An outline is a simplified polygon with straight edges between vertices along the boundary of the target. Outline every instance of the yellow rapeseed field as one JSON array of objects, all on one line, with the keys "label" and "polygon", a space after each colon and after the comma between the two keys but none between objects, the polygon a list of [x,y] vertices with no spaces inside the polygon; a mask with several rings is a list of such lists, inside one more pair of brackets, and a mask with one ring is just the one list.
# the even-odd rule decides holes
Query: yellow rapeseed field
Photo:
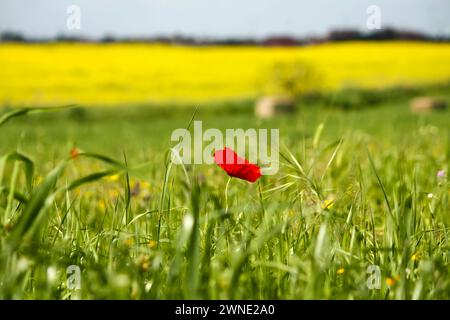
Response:
[{"label": "yellow rapeseed field", "polygon": [[386,42],[380,43],[349,42],[292,48],[234,47],[198,47],[139,44],[0,44],[0,105],[38,105],[68,103],[96,105],[155,102],[200,102],[229,99],[253,98],[270,90],[267,85],[274,64],[301,61],[313,66],[321,76],[321,89],[337,89],[350,86],[379,88],[395,85],[419,85],[450,80],[450,44],[407,42]]}]

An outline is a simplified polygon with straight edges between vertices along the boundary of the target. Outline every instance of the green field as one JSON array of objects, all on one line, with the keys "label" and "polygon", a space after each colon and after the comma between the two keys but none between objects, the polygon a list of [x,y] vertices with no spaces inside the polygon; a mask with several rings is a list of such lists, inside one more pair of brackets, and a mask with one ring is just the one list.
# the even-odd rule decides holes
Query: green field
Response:
[{"label": "green field", "polygon": [[[200,108],[195,118],[203,121],[203,128],[279,128],[282,147],[281,168],[277,175],[264,177],[253,185],[233,178],[228,189],[228,211],[225,210],[225,186],[229,178],[217,165],[209,165],[172,166],[165,160],[172,130],[187,127],[194,110],[185,107],[180,109],[139,107],[98,109],[81,108],[27,115],[11,119],[0,127],[0,157],[19,152],[0,164],[0,266],[0,299],[117,299],[201,298],[206,299],[450,299],[450,210],[448,177],[450,153],[450,110],[418,115],[409,111],[407,98],[367,108],[347,111],[322,105],[301,105],[296,115],[263,121],[254,116],[251,102]],[[66,268],[71,265],[80,266],[81,287],[73,291],[67,281]],[[380,289],[369,289],[367,267],[376,264],[381,272]],[[83,153],[70,159],[70,150],[75,146]],[[441,169],[447,176],[436,177]]]}]

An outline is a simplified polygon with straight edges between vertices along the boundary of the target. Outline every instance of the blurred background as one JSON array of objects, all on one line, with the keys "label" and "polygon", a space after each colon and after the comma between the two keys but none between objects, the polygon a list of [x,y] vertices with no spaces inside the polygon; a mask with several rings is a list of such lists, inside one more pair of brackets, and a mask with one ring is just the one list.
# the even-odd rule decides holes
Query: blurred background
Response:
[{"label": "blurred background", "polygon": [[[428,114],[446,123],[450,88],[450,2],[445,0],[426,1],[412,0],[344,1],[320,0],[312,2],[262,0],[238,1],[174,0],[92,1],[28,0],[3,0],[0,5],[0,108],[5,111],[18,107],[45,107],[72,105],[70,110],[53,114],[48,113],[7,126],[9,138],[3,142],[2,148],[14,147],[20,140],[29,149],[37,139],[47,146],[36,151],[53,150],[57,155],[61,146],[83,145],[101,151],[117,153],[125,146],[133,151],[153,150],[163,142],[169,144],[170,133],[174,128],[185,126],[196,107],[206,126],[223,127],[283,126],[287,138],[292,139],[299,135],[309,135],[320,122],[327,121],[336,127],[328,133],[334,137],[350,127],[381,135],[380,122],[395,126],[400,122],[405,123],[405,131],[412,130],[419,120],[417,114]],[[352,117],[348,111],[359,111]]]},{"label": "blurred background", "polygon": [[450,77],[450,2],[445,0],[427,1],[381,0],[377,2],[352,0],[339,3],[329,0],[309,2],[264,0],[260,1],[153,0],[111,1],[3,0],[0,5],[0,101],[3,106],[76,104],[80,105],[175,104],[187,104],[250,100],[266,96],[312,97],[347,90],[355,101],[335,101],[344,105],[373,102],[366,92],[354,92],[365,89],[376,90],[401,87],[407,89],[446,83]]}]

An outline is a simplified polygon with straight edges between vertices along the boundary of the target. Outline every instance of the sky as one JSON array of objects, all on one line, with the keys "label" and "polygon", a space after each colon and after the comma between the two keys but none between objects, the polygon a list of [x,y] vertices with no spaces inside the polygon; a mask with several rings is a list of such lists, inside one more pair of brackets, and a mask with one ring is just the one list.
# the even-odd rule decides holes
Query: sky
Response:
[{"label": "sky", "polygon": [[[366,10],[369,5],[378,5],[381,10],[381,28],[392,27],[425,32],[434,35],[450,35],[450,0],[0,0],[0,31],[16,31],[30,37],[52,37],[58,35],[79,35],[97,38],[107,35],[123,37],[127,36],[184,35],[202,37],[265,37],[273,35],[320,36],[333,29],[355,28],[367,32],[366,23],[368,16]],[[69,30],[66,23],[69,15],[66,8],[71,5],[77,5],[80,9],[81,30]]]}]

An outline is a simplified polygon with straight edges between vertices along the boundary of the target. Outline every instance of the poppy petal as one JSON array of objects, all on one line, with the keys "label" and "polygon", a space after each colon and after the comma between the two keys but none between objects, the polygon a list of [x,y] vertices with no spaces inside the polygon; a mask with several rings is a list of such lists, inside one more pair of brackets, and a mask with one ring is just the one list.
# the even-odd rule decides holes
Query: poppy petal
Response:
[{"label": "poppy petal", "polygon": [[239,178],[253,183],[261,177],[261,172],[260,167],[256,165],[251,163],[245,159],[240,157],[232,150],[228,148],[225,148],[221,150],[216,150],[214,156],[214,160],[229,176]]}]

